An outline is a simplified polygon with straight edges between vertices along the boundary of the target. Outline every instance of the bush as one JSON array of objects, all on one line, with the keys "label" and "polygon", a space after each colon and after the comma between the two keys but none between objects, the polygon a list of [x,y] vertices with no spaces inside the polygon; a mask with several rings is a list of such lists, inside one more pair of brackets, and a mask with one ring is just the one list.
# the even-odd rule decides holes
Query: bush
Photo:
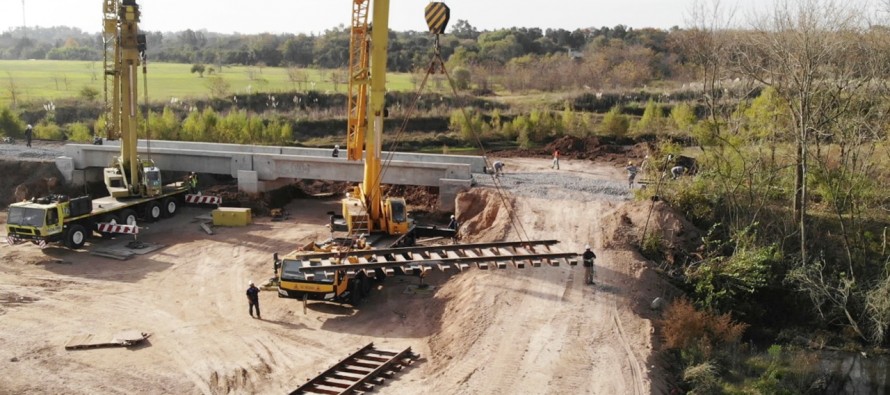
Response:
[{"label": "bush", "polygon": [[68,140],[76,142],[92,142],[92,134],[89,128],[86,124],[82,123],[74,123],[68,125]]},{"label": "bush", "polygon": [[16,113],[6,107],[0,107],[0,136],[22,137],[25,129],[25,125]]},{"label": "bush", "polygon": [[661,236],[656,232],[647,233],[641,243],[641,252],[643,256],[650,260],[659,261],[663,258],[663,241]]},{"label": "bush", "polygon": [[629,119],[621,113],[621,109],[619,106],[615,106],[605,115],[599,129],[599,133],[605,135],[610,136],[621,137],[625,136],[629,128]]},{"label": "bush", "polygon": [[707,311],[698,311],[689,299],[684,297],[673,302],[665,310],[664,315],[659,324],[663,329],[663,340],[666,348],[680,351],[688,365],[694,365],[709,360],[714,354],[715,349],[722,347],[735,346],[748,326],[747,324],[735,322],[729,314],[720,315]]},{"label": "bush", "polygon": [[65,136],[61,129],[57,124],[49,122],[45,122],[37,125],[34,129],[34,137],[36,138],[48,140],[64,140]]},{"label": "bush", "polygon": [[89,86],[85,86],[80,90],[79,95],[86,100],[90,101],[94,101],[99,96],[100,92],[96,89]]}]

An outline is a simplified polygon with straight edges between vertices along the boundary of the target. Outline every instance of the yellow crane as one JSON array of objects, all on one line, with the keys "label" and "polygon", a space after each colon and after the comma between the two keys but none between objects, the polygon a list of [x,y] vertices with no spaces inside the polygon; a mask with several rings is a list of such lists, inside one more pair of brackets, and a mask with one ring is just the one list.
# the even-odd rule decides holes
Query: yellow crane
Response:
[{"label": "yellow crane", "polygon": [[382,162],[381,158],[382,134],[385,114],[385,100],[386,56],[388,41],[389,0],[375,0],[373,8],[373,30],[368,22],[371,0],[353,0],[350,44],[347,143],[347,160],[365,160],[363,180],[342,202],[342,211],[348,233],[353,234],[383,232],[389,235],[402,235],[409,232],[411,226],[407,214],[407,205],[403,198],[382,198],[381,187]]},{"label": "yellow crane", "polygon": [[[145,73],[145,63],[146,37],[137,30],[141,12],[135,0],[104,0],[103,10],[104,16],[104,36],[106,44],[105,70],[106,84],[106,101],[111,100],[107,105],[106,127],[108,138],[120,138],[121,153],[108,168],[104,169],[104,180],[109,193],[112,197],[119,198],[157,196],[162,193],[161,172],[150,159],[143,160],[137,154],[137,135],[139,115],[138,106],[138,69],[141,64]],[[111,90],[108,86],[108,79],[112,79]]]}]

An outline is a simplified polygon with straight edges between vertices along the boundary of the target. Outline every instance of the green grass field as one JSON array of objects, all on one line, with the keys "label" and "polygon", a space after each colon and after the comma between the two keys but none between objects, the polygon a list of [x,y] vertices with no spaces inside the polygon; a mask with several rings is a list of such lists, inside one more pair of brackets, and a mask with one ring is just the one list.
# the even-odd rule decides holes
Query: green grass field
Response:
[{"label": "green grass field", "polygon": [[[0,105],[9,105],[12,101],[13,85],[20,102],[31,101],[42,102],[60,98],[77,97],[83,87],[88,86],[102,92],[104,88],[103,62],[35,60],[1,60],[0,65]],[[191,64],[148,63],[148,95],[150,101],[168,101],[172,98],[210,97],[207,74],[202,78],[190,72]],[[289,80],[286,68],[275,68],[271,67],[253,68],[254,79],[249,78],[250,70],[246,66],[224,66],[221,72],[217,71],[230,85],[230,94],[242,94],[262,92],[279,92],[301,90]],[[304,69],[309,82],[303,84],[302,91],[338,92],[345,93],[348,87],[344,82],[334,85],[331,81],[332,71],[344,76],[345,70]],[[389,73],[388,78],[388,89],[394,91],[411,91],[415,89],[410,73]],[[139,95],[141,100],[144,93],[141,72],[140,73]]]}]

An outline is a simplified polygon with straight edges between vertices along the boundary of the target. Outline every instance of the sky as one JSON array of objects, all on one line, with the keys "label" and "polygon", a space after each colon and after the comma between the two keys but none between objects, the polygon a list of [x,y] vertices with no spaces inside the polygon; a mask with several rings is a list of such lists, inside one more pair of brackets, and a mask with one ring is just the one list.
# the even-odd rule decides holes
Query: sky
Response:
[{"label": "sky", "polygon": [[[350,24],[352,2],[347,0],[138,0],[143,12],[140,29],[151,31],[181,31],[187,29],[226,33],[322,33],[327,29]],[[667,29],[673,26],[685,27],[689,8],[694,0],[445,0],[451,10],[451,25],[461,18],[480,30],[515,27],[563,28],[569,30],[579,28],[623,25],[635,28],[652,27]],[[23,5],[26,26],[75,26],[86,32],[98,32],[101,28],[103,0],[0,0],[0,33],[23,25]],[[390,28],[397,31],[425,31],[424,10],[429,0],[390,0]],[[767,7],[775,0],[738,0],[743,11]]]}]

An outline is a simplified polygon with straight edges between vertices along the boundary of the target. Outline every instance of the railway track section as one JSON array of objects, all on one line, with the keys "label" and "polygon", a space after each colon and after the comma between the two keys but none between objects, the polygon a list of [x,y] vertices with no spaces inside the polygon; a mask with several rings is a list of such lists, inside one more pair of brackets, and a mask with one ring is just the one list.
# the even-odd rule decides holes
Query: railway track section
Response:
[{"label": "railway track section", "polygon": [[443,271],[452,270],[463,271],[473,265],[481,269],[505,269],[509,267],[519,268],[549,266],[559,266],[561,262],[573,266],[577,265],[577,254],[552,251],[550,247],[560,242],[556,240],[540,240],[536,241],[480,243],[365,250],[353,250],[346,252],[332,252],[300,254],[295,258],[302,262],[299,270],[305,272],[308,280],[320,275],[330,278],[334,276],[334,271],[345,270],[350,278],[361,270],[369,277],[375,277],[375,269],[380,269],[387,276],[396,274],[394,270],[398,269],[403,273],[422,273],[435,268]]},{"label": "railway track section", "polygon": [[410,347],[400,352],[383,351],[375,348],[373,342],[355,352],[290,393],[291,395],[314,394],[334,395],[339,394],[359,394],[372,391],[376,385],[382,385],[386,378],[390,378],[418,359],[419,355],[412,352]]}]

